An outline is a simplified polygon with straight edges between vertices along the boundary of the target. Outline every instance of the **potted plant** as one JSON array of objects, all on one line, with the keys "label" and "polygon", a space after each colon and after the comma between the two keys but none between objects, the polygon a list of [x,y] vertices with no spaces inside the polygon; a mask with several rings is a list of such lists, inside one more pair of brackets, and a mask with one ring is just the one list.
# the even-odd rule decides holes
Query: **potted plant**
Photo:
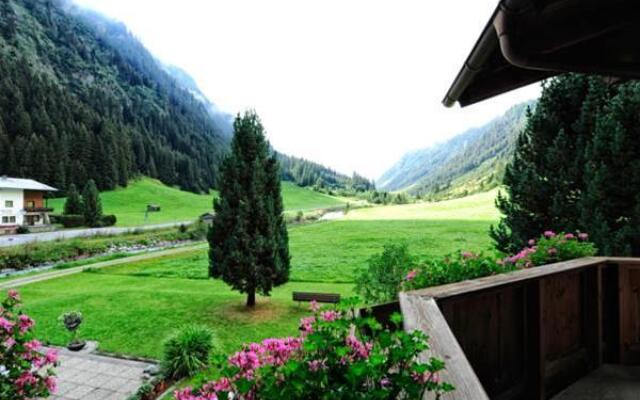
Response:
[{"label": "potted plant", "polygon": [[78,330],[83,320],[82,313],[76,311],[73,311],[62,314],[59,318],[65,327],[71,334],[71,340],[67,347],[70,351],[77,351],[81,350],[85,347],[86,343],[85,341],[78,338]]}]

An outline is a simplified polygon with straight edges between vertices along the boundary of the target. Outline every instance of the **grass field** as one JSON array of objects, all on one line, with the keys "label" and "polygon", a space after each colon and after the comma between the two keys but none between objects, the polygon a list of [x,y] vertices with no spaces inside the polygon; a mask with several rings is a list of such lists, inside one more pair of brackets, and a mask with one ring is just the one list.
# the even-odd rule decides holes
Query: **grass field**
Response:
[{"label": "grass field", "polygon": [[492,202],[497,192],[493,191],[459,199],[436,203],[421,203],[405,205],[364,208],[350,211],[344,219],[293,227],[289,229],[293,269],[291,279],[297,281],[351,282],[356,269],[366,266],[368,257],[380,252],[385,243],[396,241],[405,241],[414,255],[422,257],[441,256],[460,250],[481,251],[490,248],[490,240],[487,234],[490,225],[497,220],[498,214]]},{"label": "grass field", "polygon": [[87,317],[82,330],[83,337],[98,340],[105,351],[152,357],[160,357],[163,340],[174,330],[187,323],[207,324],[215,331],[222,351],[233,351],[243,342],[259,340],[265,337],[295,334],[299,318],[307,314],[306,307],[299,308],[291,299],[291,291],[337,292],[346,295],[352,295],[354,271],[364,266],[371,255],[379,253],[385,243],[402,240],[409,243],[412,253],[422,256],[439,256],[459,250],[481,250],[489,248],[488,227],[498,217],[493,205],[494,191],[448,202],[378,207],[352,210],[344,219],[289,227],[292,258],[291,282],[274,290],[271,298],[260,298],[255,311],[244,308],[245,295],[231,291],[224,283],[207,279],[207,249],[115,266],[58,279],[29,285],[21,289],[25,299],[26,309],[38,321],[37,332],[40,337],[55,344],[64,344],[67,337],[57,319],[62,312],[78,309]]},{"label": "grass field", "polygon": [[[213,199],[218,193],[212,192],[207,195],[200,195],[169,187],[156,180],[143,178],[130,183],[128,187],[101,193],[103,209],[106,214],[116,214],[118,222],[116,226],[134,226],[170,222],[177,222],[193,220],[201,214],[211,210]],[[282,189],[284,203],[286,211],[303,211],[336,206],[344,204],[342,200],[298,186],[289,182],[283,182]],[[64,205],[64,198],[50,199],[48,204],[54,208],[56,213],[62,212]],[[161,206],[161,211],[156,213],[149,213],[145,220],[145,211],[147,204],[157,204]]]},{"label": "grass field", "polygon": [[[36,335],[56,345],[63,345],[70,339],[57,319],[65,311],[80,310],[85,318],[81,331],[82,337],[99,341],[101,350],[160,359],[163,342],[171,333],[185,324],[194,323],[209,325],[216,334],[220,351],[230,352],[238,349],[242,343],[273,336],[295,335],[299,319],[309,313],[306,306],[299,306],[291,300],[291,291],[312,291],[337,292],[349,296],[352,292],[352,285],[343,284],[291,283],[275,289],[271,298],[259,298],[255,310],[247,310],[244,304],[245,297],[237,292],[233,292],[221,281],[199,279],[159,277],[128,275],[125,267],[116,267],[113,274],[105,270],[99,273],[87,272],[59,279],[29,285],[20,289],[26,304],[25,311],[37,320]],[[137,266],[131,265],[132,271],[136,271]]]}]

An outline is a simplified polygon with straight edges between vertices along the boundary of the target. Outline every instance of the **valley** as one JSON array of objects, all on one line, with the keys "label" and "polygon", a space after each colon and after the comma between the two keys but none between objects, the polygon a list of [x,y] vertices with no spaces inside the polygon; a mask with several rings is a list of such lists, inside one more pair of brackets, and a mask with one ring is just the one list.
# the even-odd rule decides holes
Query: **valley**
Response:
[{"label": "valley", "polygon": [[[452,201],[368,207],[349,211],[343,219],[290,226],[291,275],[290,282],[275,289],[271,297],[260,297],[256,309],[248,310],[242,305],[243,295],[230,290],[222,281],[208,279],[207,272],[208,263],[207,248],[202,246],[173,255],[153,257],[140,261],[128,262],[124,258],[116,265],[94,270],[89,265],[82,273],[31,284],[20,289],[25,301],[27,312],[39,321],[37,335],[52,344],[64,344],[67,335],[57,321],[57,315],[70,308],[79,308],[88,321],[82,335],[99,341],[103,351],[149,357],[160,357],[162,339],[178,326],[188,322],[204,323],[215,331],[218,346],[225,351],[233,351],[243,343],[269,337],[295,334],[299,318],[307,314],[307,307],[291,301],[292,291],[317,291],[354,296],[354,277],[359,269],[366,267],[368,259],[381,251],[384,244],[402,241],[408,243],[413,253],[421,258],[440,257],[463,249],[469,251],[490,251],[490,241],[487,233],[489,225],[495,222],[498,215],[493,205],[496,192],[492,191]],[[290,205],[305,208],[319,205],[332,206],[333,202],[325,203],[301,195],[306,189],[283,191],[299,195],[293,196]],[[144,184],[156,185],[151,181]]]}]

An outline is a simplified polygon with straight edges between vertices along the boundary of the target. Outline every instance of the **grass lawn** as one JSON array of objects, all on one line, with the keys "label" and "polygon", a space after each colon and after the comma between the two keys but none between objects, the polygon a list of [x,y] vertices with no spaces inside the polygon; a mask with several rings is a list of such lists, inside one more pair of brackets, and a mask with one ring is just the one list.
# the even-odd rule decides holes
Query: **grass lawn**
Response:
[{"label": "grass lawn", "polygon": [[[164,185],[158,181],[148,178],[142,178],[130,183],[128,187],[100,193],[105,214],[115,214],[117,218],[117,226],[133,226],[171,222],[189,221],[212,209],[213,198],[218,194],[213,191],[205,196],[183,191]],[[286,211],[303,211],[336,206],[344,204],[343,200],[300,187],[290,182],[282,182],[282,191]],[[54,207],[56,214],[63,211],[65,198],[49,199],[49,206]],[[145,212],[147,204],[157,204],[161,206],[161,211],[156,213],[149,213],[145,221]]]},{"label": "grass lawn", "polygon": [[290,283],[274,290],[272,297],[259,299],[255,310],[247,310],[244,305],[245,297],[237,292],[232,292],[223,282],[201,279],[142,277],[126,274],[124,268],[118,267],[116,275],[107,272],[95,273],[89,272],[29,285],[20,289],[26,305],[25,311],[37,320],[36,334],[39,338],[58,345],[64,345],[69,339],[57,318],[61,313],[72,310],[80,310],[86,319],[80,331],[83,338],[99,340],[101,350],[147,357],[160,358],[162,353],[162,343],[173,331],[188,323],[204,324],[210,326],[216,334],[219,347],[222,351],[230,352],[238,349],[242,343],[273,336],[295,335],[299,318],[308,314],[307,308],[291,301],[291,292],[295,290],[337,292],[349,296],[352,292],[352,285],[344,284]]},{"label": "grass lawn", "polygon": [[216,333],[221,350],[231,352],[243,343],[269,337],[295,334],[299,318],[307,314],[307,309],[291,301],[291,291],[337,292],[347,296],[352,294],[354,270],[364,266],[371,255],[378,253],[386,242],[406,240],[414,254],[422,256],[439,256],[462,249],[478,251],[489,248],[488,227],[498,216],[492,205],[495,191],[462,199],[439,203],[423,203],[352,210],[344,219],[289,227],[292,262],[291,282],[273,291],[273,296],[259,299],[257,309],[249,311],[244,306],[245,296],[231,291],[224,283],[207,279],[207,253],[206,249],[115,266],[26,286],[21,289],[28,312],[36,319],[38,336],[55,344],[64,344],[68,337],[56,318],[65,311],[80,310],[87,319],[81,331],[83,337],[98,340],[105,351],[160,358],[163,340],[174,330],[187,323],[208,324]]}]

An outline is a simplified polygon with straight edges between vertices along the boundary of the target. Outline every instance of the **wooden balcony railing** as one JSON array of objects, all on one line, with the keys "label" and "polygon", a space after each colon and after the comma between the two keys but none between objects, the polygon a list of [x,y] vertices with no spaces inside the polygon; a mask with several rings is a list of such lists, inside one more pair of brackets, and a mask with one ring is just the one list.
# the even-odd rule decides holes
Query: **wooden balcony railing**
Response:
[{"label": "wooden balcony railing", "polygon": [[589,257],[468,281],[403,293],[399,296],[406,330],[422,329],[430,336],[431,349],[424,357],[436,356],[445,360],[448,366],[443,378],[457,387],[448,399],[484,400],[489,399],[547,399],[605,363],[640,364],[640,259]]}]

